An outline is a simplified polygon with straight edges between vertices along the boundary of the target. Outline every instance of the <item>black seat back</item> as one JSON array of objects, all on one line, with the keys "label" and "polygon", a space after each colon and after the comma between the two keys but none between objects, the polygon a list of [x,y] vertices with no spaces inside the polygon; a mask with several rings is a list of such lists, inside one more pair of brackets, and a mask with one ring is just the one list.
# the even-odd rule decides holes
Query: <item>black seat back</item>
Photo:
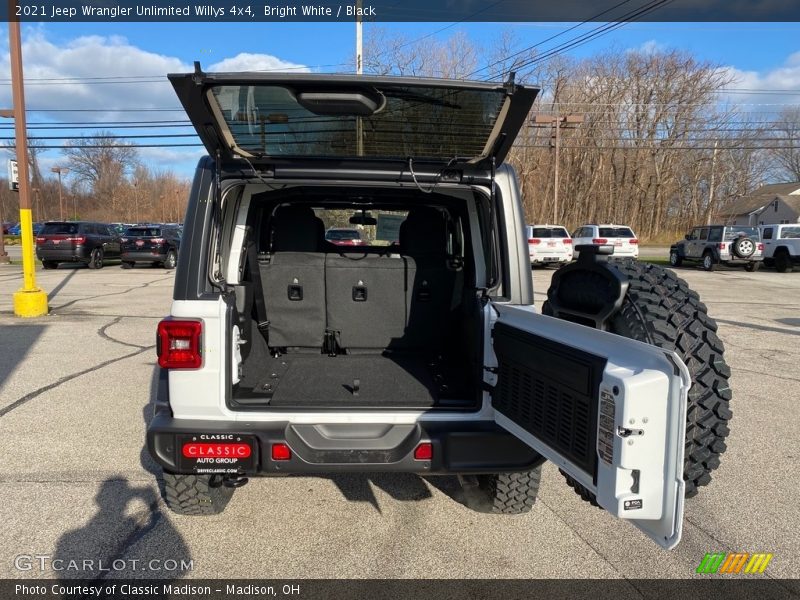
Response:
[{"label": "black seat back", "polygon": [[311,208],[299,206],[279,207],[272,221],[271,254],[268,263],[260,263],[260,270],[269,324],[269,346],[274,347],[301,348],[322,348],[326,326],[325,301],[325,254],[320,251],[324,242],[324,225]]}]

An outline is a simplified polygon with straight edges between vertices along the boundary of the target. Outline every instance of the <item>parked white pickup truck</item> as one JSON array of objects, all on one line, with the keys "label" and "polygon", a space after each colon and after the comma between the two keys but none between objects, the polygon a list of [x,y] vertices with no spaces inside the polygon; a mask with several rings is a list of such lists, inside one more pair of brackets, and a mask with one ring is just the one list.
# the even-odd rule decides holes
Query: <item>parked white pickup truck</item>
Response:
[{"label": "parked white pickup truck", "polygon": [[764,246],[764,264],[768,267],[775,267],[778,272],[790,272],[793,265],[800,264],[800,224],[773,224],[760,226],[762,239]]}]

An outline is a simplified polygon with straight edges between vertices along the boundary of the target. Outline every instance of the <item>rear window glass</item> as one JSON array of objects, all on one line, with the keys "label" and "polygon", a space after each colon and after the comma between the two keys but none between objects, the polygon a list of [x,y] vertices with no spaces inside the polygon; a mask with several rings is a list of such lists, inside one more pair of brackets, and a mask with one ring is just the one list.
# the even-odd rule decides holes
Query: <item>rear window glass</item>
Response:
[{"label": "rear window glass", "polygon": [[214,86],[207,95],[213,108],[224,120],[220,125],[231,137],[235,148],[253,156],[350,157],[406,159],[440,159],[471,158],[483,155],[506,97],[502,89],[477,90],[456,87],[387,85],[373,88],[360,87],[342,91],[354,96],[369,97],[375,112],[360,117],[338,114],[330,102],[320,107],[311,96],[321,96],[318,90],[292,89],[275,84]]},{"label": "rear window glass", "polygon": [[569,236],[566,230],[562,228],[531,228],[531,238],[565,238],[569,237]]},{"label": "rear window glass", "polygon": [[[358,241],[358,245],[377,246],[388,246],[399,243],[399,230],[409,211],[402,210],[376,209],[363,212],[355,209],[316,208],[315,213],[323,222],[326,228],[325,239],[331,243],[345,242],[353,240]],[[351,223],[351,219],[360,220],[364,222]]]},{"label": "rear window glass", "polygon": [[635,236],[631,229],[626,227],[600,227],[599,230],[599,236],[606,238],[634,238]]},{"label": "rear window glass", "polygon": [[800,226],[794,226],[790,227],[784,227],[781,231],[781,237],[783,238],[796,239],[800,238]]},{"label": "rear window glass", "polygon": [[158,237],[162,235],[160,228],[136,227],[134,228],[129,228],[125,234],[132,237]]},{"label": "rear window glass", "polygon": [[759,230],[755,227],[737,227],[735,228],[726,228],[724,236],[724,241],[731,241],[739,237],[747,237],[755,239],[760,239]]},{"label": "rear window glass", "polygon": [[326,239],[333,240],[340,240],[361,239],[361,236],[359,232],[354,230],[334,230],[326,232]]},{"label": "rear window glass", "polygon": [[41,235],[56,234],[78,234],[79,224],[73,223],[51,223],[44,226],[40,233]]}]

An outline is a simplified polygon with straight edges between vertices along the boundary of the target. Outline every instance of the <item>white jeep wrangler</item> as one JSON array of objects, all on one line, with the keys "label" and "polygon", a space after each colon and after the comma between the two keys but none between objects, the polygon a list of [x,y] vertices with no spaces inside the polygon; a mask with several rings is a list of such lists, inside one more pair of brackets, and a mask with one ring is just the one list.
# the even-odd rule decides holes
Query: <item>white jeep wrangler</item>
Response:
[{"label": "white jeep wrangler", "polygon": [[761,235],[764,248],[764,264],[769,267],[773,267],[780,273],[791,272],[794,265],[800,265],[800,223],[793,224],[773,224],[760,226]]},{"label": "white jeep wrangler", "polygon": [[[503,162],[539,90],[519,85],[384,77],[244,73],[206,74],[196,65],[194,73],[169,76],[209,155],[199,161],[187,213],[170,317],[158,324],[158,363],[168,371],[168,397],[160,397],[147,436],[149,451],[163,468],[165,502],[177,513],[199,515],[221,512],[238,486],[257,476],[384,471],[458,475],[481,493],[475,508],[502,513],[528,512],[536,498],[541,463],[550,459],[584,498],[633,523],[664,548],[680,540],[684,496],[707,484],[725,448],[730,395],[722,345],[703,304],[671,271],[630,261],[607,262],[611,247],[583,246],[580,261],[556,272],[545,308],[550,317],[535,312],[523,212],[514,171]],[[359,229],[364,243],[348,246],[325,241],[325,230],[342,226]]]}]

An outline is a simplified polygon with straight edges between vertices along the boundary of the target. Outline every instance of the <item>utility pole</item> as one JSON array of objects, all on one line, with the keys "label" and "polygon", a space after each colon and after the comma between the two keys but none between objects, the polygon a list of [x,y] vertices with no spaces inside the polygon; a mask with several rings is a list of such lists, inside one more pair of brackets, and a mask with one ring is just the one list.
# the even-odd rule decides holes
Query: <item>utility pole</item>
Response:
[{"label": "utility pole", "polygon": [[559,171],[560,139],[560,130],[564,127],[573,127],[584,122],[584,115],[572,114],[570,115],[536,115],[534,119],[533,125],[539,127],[551,127],[555,130],[551,137],[554,138],[554,191],[553,214],[553,224],[559,224],[559,186],[560,180]]},{"label": "utility pole", "polygon": [[[28,145],[27,141],[21,37],[19,21],[9,20],[9,42],[12,86],[13,114],[15,125],[15,146],[18,164],[19,180],[20,220],[22,243],[23,287],[12,295],[15,315],[22,317],[36,317],[48,314],[48,301],[47,294],[36,286],[30,193],[30,185],[28,163]],[[13,14],[15,4],[13,0],[8,0],[8,15]]]},{"label": "utility pole", "polygon": [[59,194],[59,208],[60,210],[59,217],[62,222],[64,219],[63,203],[62,186],[62,173],[66,174],[70,169],[62,167],[56,166],[49,169],[53,172],[58,174]]},{"label": "utility pole", "polygon": [[[363,75],[363,49],[362,45],[363,39],[362,33],[363,29],[363,25],[361,13],[362,5],[362,0],[357,0],[356,7],[356,75]],[[361,116],[356,116],[356,126],[357,156],[363,156],[363,124]]]},{"label": "utility pole", "polygon": [[718,151],[718,146],[719,140],[715,140],[712,158],[709,188],[709,196],[707,212],[707,225],[711,225],[713,213],[713,206],[716,183],[716,163]]}]

